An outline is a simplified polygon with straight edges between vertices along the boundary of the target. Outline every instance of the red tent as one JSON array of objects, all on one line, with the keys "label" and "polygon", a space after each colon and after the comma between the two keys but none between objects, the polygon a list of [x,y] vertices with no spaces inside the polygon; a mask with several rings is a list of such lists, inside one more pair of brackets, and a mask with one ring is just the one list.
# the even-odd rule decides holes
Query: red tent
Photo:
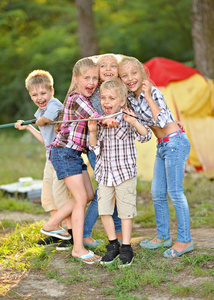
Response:
[{"label": "red tent", "polygon": [[151,59],[144,63],[144,67],[148,68],[151,80],[154,82],[156,86],[165,86],[171,82],[174,81],[178,81],[186,79],[193,75],[197,73],[200,74],[196,69],[192,68],[181,63],[176,61],[160,57],[156,57]]}]

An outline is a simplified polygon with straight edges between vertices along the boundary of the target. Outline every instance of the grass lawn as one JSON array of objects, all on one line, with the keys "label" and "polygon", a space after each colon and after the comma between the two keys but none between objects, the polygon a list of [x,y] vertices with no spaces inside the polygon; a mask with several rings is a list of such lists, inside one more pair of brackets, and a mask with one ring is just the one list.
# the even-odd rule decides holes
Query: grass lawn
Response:
[{"label": "grass lawn", "polygon": [[[118,268],[117,260],[109,266],[104,267],[98,264],[88,265],[78,262],[71,256],[71,251],[56,251],[54,247],[39,248],[34,244],[41,236],[40,231],[43,221],[35,222],[24,221],[18,222],[4,218],[0,223],[0,299],[63,299],[168,299],[204,299],[209,300],[214,299],[214,239],[209,238],[214,231],[214,182],[202,176],[186,175],[184,181],[184,189],[189,202],[192,231],[196,239],[198,231],[203,230],[206,244],[199,241],[196,245],[194,251],[177,259],[165,259],[162,255],[164,247],[154,251],[144,250],[139,246],[138,237],[144,235],[155,234],[155,216],[150,194],[151,183],[138,181],[137,191],[138,215],[134,220],[133,239],[133,246],[135,257],[132,267]],[[43,146],[27,133],[23,135],[18,131],[16,136],[8,135],[4,132],[0,137],[1,148],[0,163],[1,167],[0,184],[5,184],[17,181],[19,177],[31,176],[36,179],[42,179],[45,157]],[[0,191],[0,214],[8,214],[14,211],[33,215],[44,212],[39,204],[32,203],[26,200],[15,200],[7,197]],[[105,246],[107,242],[106,236],[101,226],[97,226],[93,231],[93,237],[102,239],[103,243],[95,252],[102,256],[105,252]],[[170,214],[170,225],[175,232],[176,218],[173,206],[169,200]]]}]

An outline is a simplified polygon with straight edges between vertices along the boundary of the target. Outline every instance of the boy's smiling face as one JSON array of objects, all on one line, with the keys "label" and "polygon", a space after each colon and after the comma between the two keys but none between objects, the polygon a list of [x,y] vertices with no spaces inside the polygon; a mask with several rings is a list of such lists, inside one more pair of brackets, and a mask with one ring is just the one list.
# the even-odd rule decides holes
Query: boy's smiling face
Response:
[{"label": "boy's smiling face", "polygon": [[101,58],[99,62],[98,61],[99,68],[99,72],[100,80],[103,82],[113,77],[118,77],[118,64],[117,60],[114,56],[110,55],[107,56],[102,58]]},{"label": "boy's smiling face", "polygon": [[43,85],[33,86],[29,91],[29,95],[30,93],[31,98],[35,104],[37,106],[42,110],[46,108],[48,103],[53,96],[54,94],[54,89],[50,89]]},{"label": "boy's smiling face", "polygon": [[121,98],[116,90],[110,89],[102,89],[100,94],[101,106],[103,110],[106,115],[110,115],[119,112],[125,101],[122,99]]}]

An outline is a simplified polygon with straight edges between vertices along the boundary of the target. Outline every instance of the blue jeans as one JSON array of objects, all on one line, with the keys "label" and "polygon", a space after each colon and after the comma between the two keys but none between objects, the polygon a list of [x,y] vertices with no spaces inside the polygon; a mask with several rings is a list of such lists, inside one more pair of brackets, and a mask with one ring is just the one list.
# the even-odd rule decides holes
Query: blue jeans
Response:
[{"label": "blue jeans", "polygon": [[[83,236],[84,238],[89,237],[91,236],[92,230],[96,222],[99,215],[98,212],[98,211],[97,190],[96,188],[95,195],[93,201],[91,201],[89,206],[86,212],[85,217],[84,228],[84,232]],[[113,218],[115,226],[115,229],[116,233],[120,232],[122,231],[121,224],[121,219],[118,217],[117,208],[115,204],[115,209],[113,214]],[[93,170],[94,170],[96,157],[95,153],[92,151],[88,151],[87,153],[88,159]]]},{"label": "blue jeans", "polygon": [[169,212],[167,198],[167,192],[174,205],[177,219],[177,241],[183,243],[191,242],[189,209],[187,200],[184,194],[183,187],[183,182],[185,167],[185,163],[188,158],[190,150],[190,143],[185,133],[181,133],[169,139],[169,142],[163,142],[157,145],[157,150],[154,168],[154,172],[152,184],[152,197],[155,211],[157,228],[157,238],[162,239],[170,239],[169,222]]},{"label": "blue jeans", "polygon": [[66,177],[81,174],[83,170],[87,170],[87,166],[85,165],[83,160],[81,156],[82,152],[80,151],[65,147],[61,148],[59,148],[53,147],[51,153],[51,161],[53,165],[57,175],[58,180],[60,180]]}]

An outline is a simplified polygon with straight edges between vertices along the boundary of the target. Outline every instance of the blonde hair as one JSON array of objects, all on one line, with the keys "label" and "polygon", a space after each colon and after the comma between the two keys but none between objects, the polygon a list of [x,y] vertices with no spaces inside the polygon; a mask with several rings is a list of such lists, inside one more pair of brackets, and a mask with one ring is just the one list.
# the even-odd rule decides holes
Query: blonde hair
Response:
[{"label": "blonde hair", "polygon": [[72,94],[73,94],[77,87],[75,81],[74,82],[74,77],[78,77],[83,75],[87,69],[94,68],[98,68],[97,64],[95,62],[92,58],[90,58],[86,57],[88,58],[83,58],[77,61],[75,64],[73,68],[72,74],[72,78],[70,86],[67,93],[64,102],[64,106],[67,101],[68,97]]},{"label": "blonde hair", "polygon": [[41,85],[43,85],[48,89],[53,89],[53,83],[54,83],[52,75],[47,71],[41,70],[34,70],[28,75],[25,81],[25,85],[28,91],[34,87]]},{"label": "blonde hair", "polygon": [[83,75],[85,72],[87,70],[91,68],[98,68],[98,67],[94,59],[94,57],[86,57],[88,58],[83,58],[77,61],[74,66],[72,72],[72,78],[70,86],[68,90],[65,98],[63,103],[64,107],[64,109],[60,112],[59,117],[58,119],[61,120],[63,119],[64,111],[68,98],[74,93],[77,87],[75,81],[74,82],[74,77],[78,77]]},{"label": "blonde hair", "polygon": [[126,105],[127,101],[127,99],[128,91],[126,85],[122,82],[120,78],[111,78],[113,79],[109,79],[102,83],[100,87],[100,92],[101,94],[103,90],[114,90],[123,101],[121,106]]},{"label": "blonde hair", "polygon": [[118,56],[112,53],[109,53],[100,55],[99,56],[97,60],[97,63],[99,67],[102,62],[102,60],[110,57],[114,58],[117,64],[118,64],[119,61]]},{"label": "blonde hair", "polygon": [[119,63],[119,75],[120,77],[121,69],[121,68],[125,66],[126,64],[130,62],[134,64],[140,71],[142,75],[143,79],[145,79],[149,80],[148,75],[143,65],[137,58],[129,56],[123,56],[120,62]]}]

